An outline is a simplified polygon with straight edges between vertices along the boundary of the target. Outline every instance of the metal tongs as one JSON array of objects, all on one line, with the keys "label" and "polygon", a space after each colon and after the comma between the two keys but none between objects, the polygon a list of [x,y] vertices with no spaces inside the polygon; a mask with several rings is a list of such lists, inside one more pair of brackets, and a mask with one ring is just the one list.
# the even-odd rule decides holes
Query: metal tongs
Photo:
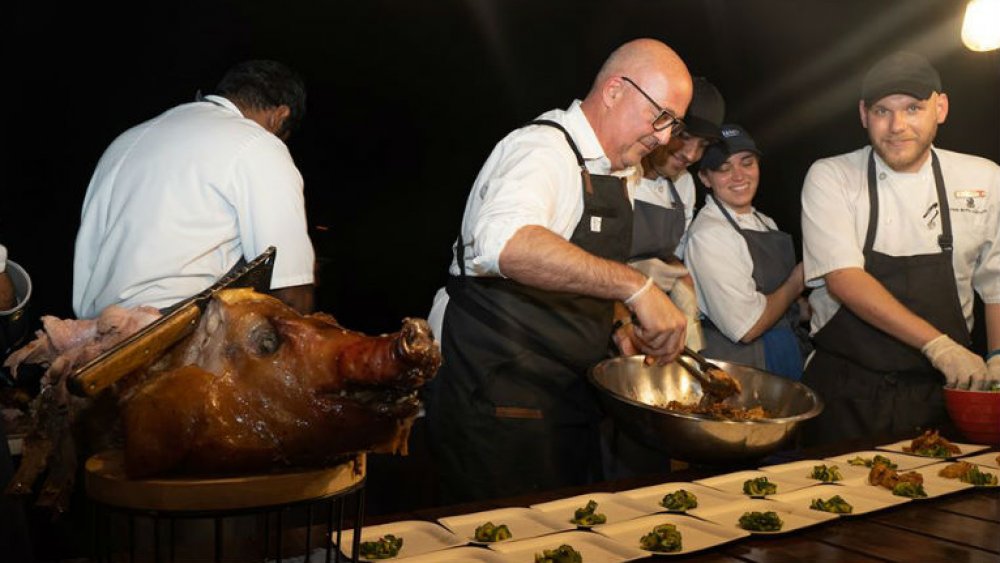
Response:
[{"label": "metal tongs", "polygon": [[742,393],[742,387],[739,381],[735,379],[727,372],[707,359],[699,353],[685,346],[677,361],[701,383],[706,398],[711,397],[720,401],[732,396]]}]

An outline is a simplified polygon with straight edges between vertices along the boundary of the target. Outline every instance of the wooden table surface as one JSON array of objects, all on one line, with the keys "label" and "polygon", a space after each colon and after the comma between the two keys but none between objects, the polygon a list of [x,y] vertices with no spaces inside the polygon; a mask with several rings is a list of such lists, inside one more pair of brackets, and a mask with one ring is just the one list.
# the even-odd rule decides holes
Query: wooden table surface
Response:
[{"label": "wooden table surface", "polygon": [[[648,557],[642,561],[755,562],[858,562],[881,561],[916,562],[1000,562],[1000,488],[976,488],[965,490],[938,498],[912,502],[857,517],[841,518],[812,527],[776,536],[753,536],[687,556]],[[366,519],[366,525],[413,519],[433,521],[440,517],[513,506],[523,506],[591,492],[613,492],[670,481],[686,481],[731,471],[706,468],[690,468],[675,472],[530,494],[509,498],[424,509]],[[785,452],[763,461],[759,465],[806,459],[822,458],[849,452],[870,449],[873,443],[856,442],[823,448]]]}]

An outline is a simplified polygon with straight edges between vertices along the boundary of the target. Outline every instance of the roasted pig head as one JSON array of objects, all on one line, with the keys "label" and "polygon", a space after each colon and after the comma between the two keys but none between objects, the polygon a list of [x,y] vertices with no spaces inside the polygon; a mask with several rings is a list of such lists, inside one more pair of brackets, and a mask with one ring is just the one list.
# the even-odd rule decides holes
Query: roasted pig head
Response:
[{"label": "roasted pig head", "polygon": [[168,352],[121,399],[125,437],[126,470],[133,477],[173,474],[230,474],[274,471],[285,467],[322,466],[350,453],[364,451],[405,453],[410,427],[420,408],[416,390],[435,374],[442,359],[425,320],[405,319],[399,333],[372,337],[342,328],[332,316],[322,313],[303,316],[276,299],[246,288],[218,292],[206,309],[195,332]]}]

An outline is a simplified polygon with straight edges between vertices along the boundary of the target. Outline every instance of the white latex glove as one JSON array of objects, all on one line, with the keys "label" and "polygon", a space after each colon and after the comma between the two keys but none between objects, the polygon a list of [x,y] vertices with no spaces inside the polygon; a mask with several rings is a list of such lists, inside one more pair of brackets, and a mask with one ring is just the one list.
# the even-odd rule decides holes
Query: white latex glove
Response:
[{"label": "white latex glove", "polygon": [[987,362],[987,380],[985,383],[985,390],[992,390],[992,387],[1000,385],[1000,356],[992,356]]},{"label": "white latex glove", "polygon": [[681,264],[669,264],[657,258],[650,258],[631,262],[628,264],[635,268],[653,280],[656,285],[665,292],[670,292],[678,279],[687,275],[689,270]]},{"label": "white latex glove", "polygon": [[7,250],[4,245],[0,244],[0,273],[5,272],[6,267],[7,255]]},{"label": "white latex glove", "polygon": [[987,365],[980,356],[975,354],[946,335],[941,335],[927,343],[920,351],[929,359],[934,367],[945,375],[947,382],[946,386],[967,389],[978,389],[984,382],[987,376]]},{"label": "white latex glove", "polygon": [[696,295],[693,289],[685,283],[675,283],[672,290],[669,293],[670,298],[686,317],[687,323],[687,330],[686,345],[693,350],[700,351],[704,349],[704,338],[700,321],[700,315]]}]

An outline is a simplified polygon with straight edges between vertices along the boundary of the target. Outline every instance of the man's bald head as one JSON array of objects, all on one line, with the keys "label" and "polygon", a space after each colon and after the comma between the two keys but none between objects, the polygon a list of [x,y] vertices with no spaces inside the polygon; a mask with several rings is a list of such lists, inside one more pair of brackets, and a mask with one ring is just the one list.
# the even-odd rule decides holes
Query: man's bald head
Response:
[{"label": "man's bald head", "polygon": [[662,42],[652,39],[644,38],[631,41],[617,48],[609,57],[600,70],[590,91],[581,105],[614,169],[618,170],[637,164],[642,157],[658,145],[669,142],[671,130],[654,131],[652,123],[661,109],[665,109],[677,117],[683,117],[692,96],[692,80],[687,68],[676,52]]}]

